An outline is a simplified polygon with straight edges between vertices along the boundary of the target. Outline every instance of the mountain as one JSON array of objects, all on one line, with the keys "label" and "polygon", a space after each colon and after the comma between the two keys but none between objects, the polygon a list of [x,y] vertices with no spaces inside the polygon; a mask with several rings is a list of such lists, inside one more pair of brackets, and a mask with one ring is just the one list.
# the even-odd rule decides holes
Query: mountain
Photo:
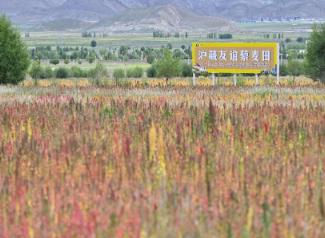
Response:
[{"label": "mountain", "polygon": [[[206,24],[201,19],[211,22],[216,22],[217,18],[221,21],[221,18],[233,21],[249,20],[265,18],[283,18],[292,17],[315,18],[324,18],[325,6],[325,0],[27,0],[0,0],[0,13],[6,14],[17,24],[24,27],[45,27],[48,23],[52,24],[66,22],[70,19],[73,25],[82,26],[84,22],[87,29],[92,22],[96,28],[102,28],[111,29],[115,28],[117,22],[124,23],[123,29],[137,28],[137,24],[143,25],[150,28],[150,22],[158,22],[157,28],[164,28],[170,25],[175,28],[182,27],[189,27],[198,21],[201,28]],[[172,14],[171,5],[175,9],[176,13],[180,15],[181,21],[173,22],[171,18],[162,16],[161,12],[168,12]],[[176,19],[178,19],[175,15],[171,15]],[[222,25],[224,20],[219,23]],[[133,22],[132,16],[135,17]],[[160,7],[164,8],[162,11]]]},{"label": "mountain", "polygon": [[69,18],[79,19],[80,20],[97,21],[108,16],[117,15],[128,8],[123,5],[123,4],[116,0],[109,0],[111,1],[103,0],[68,0],[58,7],[54,9],[52,16],[57,19],[62,17],[69,16]]},{"label": "mountain", "polygon": [[92,26],[92,29],[97,31],[132,32],[146,31],[151,32],[155,30],[170,31],[178,31],[185,30],[190,31],[191,29],[202,30],[207,30],[207,29],[223,31],[229,31],[234,29],[233,24],[228,21],[218,17],[206,16],[200,16],[188,10],[182,9],[173,5],[165,5],[163,6],[158,6],[143,8],[137,8],[124,11],[121,15],[109,17],[100,21],[96,24]]}]

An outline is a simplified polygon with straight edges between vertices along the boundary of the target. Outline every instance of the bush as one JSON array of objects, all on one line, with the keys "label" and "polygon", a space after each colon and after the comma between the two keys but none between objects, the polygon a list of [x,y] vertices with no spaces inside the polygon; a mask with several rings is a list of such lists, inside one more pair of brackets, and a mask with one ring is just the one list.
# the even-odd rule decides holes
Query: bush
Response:
[{"label": "bush", "polygon": [[154,63],[155,59],[156,58],[152,55],[149,55],[147,58],[147,63],[152,64]]},{"label": "bush", "polygon": [[92,55],[91,57],[90,55],[87,59],[90,64],[92,64],[96,59],[96,57]]},{"label": "bush", "polygon": [[296,41],[299,43],[304,43],[305,41],[306,40],[302,37],[298,37]]},{"label": "bush", "polygon": [[280,75],[283,76],[288,76],[289,74],[287,65],[283,63],[283,64],[280,65]]},{"label": "bush", "polygon": [[113,72],[113,78],[115,79],[116,83],[121,79],[125,78],[125,73],[124,69],[115,69]]},{"label": "bush", "polygon": [[147,70],[147,77],[152,78],[158,77],[157,76],[157,70],[155,65],[150,66]]},{"label": "bush", "polygon": [[50,64],[57,65],[60,63],[59,59],[51,59],[50,62]]},{"label": "bush", "polygon": [[22,41],[20,34],[17,30],[13,28],[10,21],[5,17],[0,17],[0,84],[16,84],[25,79],[26,71],[27,73],[30,64],[29,55],[26,47]]},{"label": "bush", "polygon": [[187,57],[187,56],[184,52],[179,49],[175,49],[173,52],[173,58],[184,59],[188,58]]},{"label": "bush", "polygon": [[182,76],[185,77],[191,77],[193,74],[192,67],[193,66],[185,63],[182,65]]},{"label": "bush", "polygon": [[69,64],[70,62],[70,60],[69,59],[65,59],[64,62],[64,64]]},{"label": "bush", "polygon": [[69,77],[69,70],[67,68],[62,67],[58,68],[55,72],[55,77],[59,79],[64,79]]},{"label": "bush", "polygon": [[134,70],[134,77],[137,78],[142,78],[144,74],[144,69],[140,67],[135,67]]},{"label": "bush", "polygon": [[94,40],[92,40],[91,43],[91,47],[95,48],[97,46],[97,42]]},{"label": "bush", "polygon": [[133,76],[133,69],[131,68],[127,70],[126,75],[128,78],[132,78]]},{"label": "bush", "polygon": [[130,78],[142,78],[144,73],[144,72],[143,68],[139,67],[135,67],[135,68],[128,69],[127,72],[127,77]]},{"label": "bush", "polygon": [[43,79],[48,79],[53,77],[53,71],[51,67],[48,66],[44,68],[42,67],[40,78]]},{"label": "bush", "polygon": [[87,73],[80,68],[81,67],[73,66],[70,71],[71,71],[71,76],[76,78],[80,78],[87,77]]},{"label": "bush", "polygon": [[293,41],[289,38],[288,38],[284,41],[287,43],[291,43]]},{"label": "bush", "polygon": [[232,39],[233,38],[232,34],[227,33],[225,34],[221,34],[219,35],[219,39]]},{"label": "bush", "polygon": [[103,80],[107,75],[107,71],[104,65],[100,64],[97,64],[95,68],[88,71],[88,77],[92,78],[93,79],[92,82],[94,85],[99,86],[102,84]]},{"label": "bush", "polygon": [[290,74],[293,78],[294,81],[295,79],[295,77],[304,74],[304,64],[296,60],[289,60],[288,63],[288,70],[289,76]]}]

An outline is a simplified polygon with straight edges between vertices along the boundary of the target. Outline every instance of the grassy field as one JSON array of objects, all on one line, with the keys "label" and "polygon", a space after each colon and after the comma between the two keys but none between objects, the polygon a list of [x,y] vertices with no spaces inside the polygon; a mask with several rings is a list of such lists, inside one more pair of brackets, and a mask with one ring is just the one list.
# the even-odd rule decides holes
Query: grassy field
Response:
[{"label": "grassy field", "polygon": [[97,88],[85,82],[83,86],[67,85],[59,81],[54,85],[35,87],[27,84],[13,87],[0,87],[0,237],[221,237],[311,237],[320,238],[325,236],[324,170],[325,154],[325,87],[309,82],[302,86],[288,86],[276,87],[268,85],[257,87],[250,86],[242,87],[221,86],[213,88],[202,83],[195,87],[188,87],[179,80],[168,86],[157,87],[155,79],[148,84],[118,87]]},{"label": "grassy field", "polygon": [[96,60],[95,62],[91,63],[85,60],[84,59],[80,65],[79,63],[73,61],[66,65],[62,59],[58,65],[54,65],[49,63],[49,60],[43,60],[41,63],[42,66],[49,66],[54,70],[58,68],[63,67],[70,68],[74,66],[80,67],[81,69],[88,70],[93,68],[96,67],[96,64],[99,63],[103,65],[107,70],[110,75],[111,75],[114,70],[119,68],[127,70],[128,69],[136,67],[140,67],[144,69],[145,72],[150,66],[150,64],[144,62],[138,61],[134,61],[130,60],[125,62],[117,61],[112,61]]},{"label": "grassy field", "polygon": [[[131,35],[112,35],[105,37],[96,37],[98,47],[113,48],[119,47],[123,45],[129,46],[133,48],[140,48],[144,46],[154,48],[159,48],[164,45],[170,42],[176,47],[180,47],[182,44],[189,45],[193,40],[200,39],[200,35],[196,35],[193,37],[187,39],[183,38],[153,38],[152,34],[139,34],[135,35],[129,34]],[[29,38],[24,38],[25,43],[30,47],[39,46],[45,46],[49,45],[54,46],[58,45],[63,46],[90,46],[90,42],[93,38],[82,38],[81,33],[53,32],[31,32]],[[206,35],[203,36],[206,37]]]},{"label": "grassy field", "polygon": [[249,31],[264,32],[285,32],[293,34],[294,32],[299,33],[310,33],[313,25],[315,23],[304,21],[291,21],[286,22],[268,22],[248,23],[242,23],[238,25],[241,29]]},{"label": "grassy field", "polygon": [[[192,42],[199,41],[213,41],[213,39],[207,39],[207,32],[196,32],[194,33],[190,32],[188,38],[181,37],[177,38],[172,37],[168,38],[153,38],[152,34],[145,33],[141,34],[124,34],[122,35],[112,34],[105,37],[101,37],[102,33],[97,33],[96,40],[99,48],[116,48],[124,45],[129,46],[132,48],[139,48],[144,47],[159,48],[169,43],[171,43],[175,48],[179,48],[183,45],[191,45]],[[236,23],[236,31],[232,32],[234,41],[247,41],[266,40],[263,34],[284,33],[284,39],[289,38],[295,39],[300,36],[303,37],[308,37],[311,31],[312,24],[307,22],[288,22],[270,23],[264,22],[266,23]],[[91,38],[82,38],[80,32],[31,32],[29,37],[24,39],[25,43],[30,47],[51,45],[52,46],[90,46]],[[181,34],[185,34],[185,32],[181,32]]]}]

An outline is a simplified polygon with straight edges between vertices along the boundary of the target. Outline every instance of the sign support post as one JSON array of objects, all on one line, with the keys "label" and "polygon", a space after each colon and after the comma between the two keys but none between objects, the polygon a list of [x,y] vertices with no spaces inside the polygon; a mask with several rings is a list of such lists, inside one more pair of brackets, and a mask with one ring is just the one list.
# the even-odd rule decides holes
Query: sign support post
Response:
[{"label": "sign support post", "polygon": [[237,86],[237,74],[234,74],[233,82],[235,87]]},{"label": "sign support post", "polygon": [[216,84],[216,79],[215,74],[214,72],[212,75],[212,82],[214,88]]},{"label": "sign support post", "polygon": [[277,47],[277,85],[281,84],[280,83],[280,46],[278,42]]},{"label": "sign support post", "polygon": [[259,78],[258,74],[255,74],[255,85],[258,86],[259,84]]},{"label": "sign support post", "polygon": [[192,85],[195,86],[196,86],[196,76],[195,72],[193,72]]}]

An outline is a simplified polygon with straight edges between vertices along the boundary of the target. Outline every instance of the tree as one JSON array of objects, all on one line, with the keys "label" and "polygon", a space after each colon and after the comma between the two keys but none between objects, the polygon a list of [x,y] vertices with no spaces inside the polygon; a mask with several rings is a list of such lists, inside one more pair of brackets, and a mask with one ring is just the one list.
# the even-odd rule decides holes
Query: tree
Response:
[{"label": "tree", "polygon": [[124,56],[126,56],[128,54],[129,48],[128,46],[120,46],[119,51],[119,55]]},{"label": "tree", "polygon": [[53,71],[51,67],[48,66],[44,68],[41,68],[41,74],[40,78],[43,79],[48,79],[53,77]]},{"label": "tree", "polygon": [[147,63],[152,64],[153,64],[155,60],[155,56],[152,54],[151,54],[147,56]]},{"label": "tree", "polygon": [[60,63],[59,59],[51,59],[50,62],[50,64],[57,65]]},{"label": "tree", "polygon": [[315,80],[319,80],[324,83],[325,83],[325,24],[321,24],[323,25],[316,26],[316,24],[313,28],[313,32],[311,34],[310,39],[308,43],[306,59],[306,70],[308,75]]},{"label": "tree", "polygon": [[94,40],[92,40],[91,43],[91,47],[95,48],[97,46],[97,42]]},{"label": "tree", "polygon": [[182,59],[186,59],[187,57],[187,56],[183,51],[179,49],[175,49],[173,52],[173,57],[175,58]]},{"label": "tree", "polygon": [[69,70],[67,68],[61,67],[59,68],[55,71],[55,74],[56,78],[60,79],[64,79],[69,77]]},{"label": "tree", "polygon": [[193,74],[192,65],[191,65],[184,63],[183,62],[182,69],[182,76],[185,77],[191,77]]},{"label": "tree", "polygon": [[26,73],[30,64],[29,55],[26,47],[22,41],[20,35],[18,31],[12,27],[11,22],[7,18],[2,16],[0,19],[0,84],[16,84],[25,79]]},{"label": "tree", "polygon": [[108,73],[106,67],[102,64],[98,63],[94,69],[89,70],[88,75],[88,77],[93,78],[92,83],[97,86],[100,86],[101,82],[103,82],[103,78],[106,78]]},{"label": "tree", "polygon": [[72,67],[71,68],[71,76],[76,78],[80,78],[88,76],[87,75],[87,73],[83,71],[80,67],[74,66]]},{"label": "tree", "polygon": [[165,50],[164,53],[164,57],[157,62],[157,68],[158,76],[161,77],[165,77],[166,81],[167,84],[170,77],[179,76],[181,73],[181,69],[180,60],[178,59],[174,59],[170,50]]},{"label": "tree", "polygon": [[33,79],[35,80],[40,79],[42,71],[42,69],[39,61],[34,61],[30,69],[29,73],[32,78]]},{"label": "tree", "polygon": [[88,56],[87,55],[87,59],[90,64],[94,63],[94,62],[96,59],[96,54],[94,52],[90,52]]},{"label": "tree", "polygon": [[298,37],[296,41],[299,43],[304,43],[304,41],[305,41],[303,37]]},{"label": "tree", "polygon": [[284,41],[287,43],[291,43],[293,41],[289,38],[288,38]]},{"label": "tree", "polygon": [[168,43],[167,45],[167,49],[170,49],[170,51],[173,47],[171,43]]},{"label": "tree", "polygon": [[102,64],[98,63],[95,68],[89,71],[89,75],[88,76],[96,80],[100,80],[102,78],[108,77],[107,76],[108,73],[106,67]]},{"label": "tree", "polygon": [[302,73],[303,75],[303,63],[301,63],[297,60],[293,59],[290,59],[288,62],[287,68],[288,72],[293,78],[294,81],[296,77],[301,75]]},{"label": "tree", "polygon": [[157,72],[156,65],[151,65],[147,70],[147,77],[150,78],[155,78],[157,76]]},{"label": "tree", "polygon": [[232,34],[228,33],[224,33],[226,34],[221,34],[219,35],[219,39],[232,39],[233,38]]},{"label": "tree", "polygon": [[289,74],[288,69],[288,68],[287,64],[282,63],[280,67],[280,76],[287,76]]}]

